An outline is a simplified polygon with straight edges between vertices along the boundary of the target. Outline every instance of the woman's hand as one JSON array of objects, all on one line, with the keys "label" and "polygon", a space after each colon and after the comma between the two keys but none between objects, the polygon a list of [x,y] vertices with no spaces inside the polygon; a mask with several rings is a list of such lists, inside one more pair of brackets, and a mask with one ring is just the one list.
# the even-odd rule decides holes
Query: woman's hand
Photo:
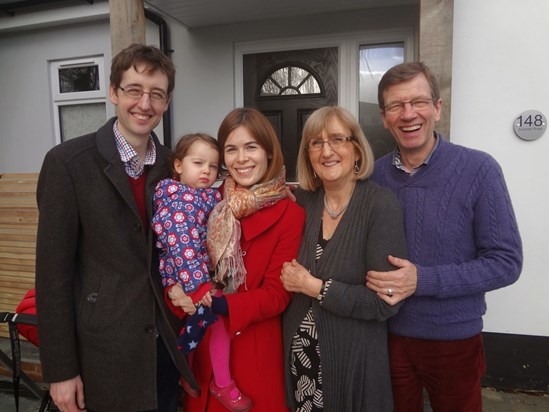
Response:
[{"label": "woman's hand", "polygon": [[314,277],[309,271],[294,259],[290,262],[285,262],[283,265],[280,278],[285,289],[290,292],[302,293],[311,297],[316,297],[320,292],[322,285],[322,280]]},{"label": "woman's hand", "polygon": [[206,294],[197,302],[200,304],[204,306],[211,307],[212,301],[212,297],[210,292],[206,292]]},{"label": "woman's hand", "polygon": [[168,296],[174,306],[179,307],[186,313],[189,315],[193,315],[196,311],[196,307],[192,301],[192,299],[184,293],[180,284],[175,284],[169,289]]}]

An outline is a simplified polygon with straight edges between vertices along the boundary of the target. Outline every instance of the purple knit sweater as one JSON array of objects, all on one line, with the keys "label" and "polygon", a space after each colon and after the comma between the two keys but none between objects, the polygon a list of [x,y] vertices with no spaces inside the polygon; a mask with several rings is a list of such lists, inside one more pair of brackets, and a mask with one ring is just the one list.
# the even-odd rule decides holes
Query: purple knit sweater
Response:
[{"label": "purple knit sweater", "polygon": [[486,311],[485,293],[514,283],[519,277],[522,266],[522,244],[511,202],[501,169],[496,161],[486,153],[456,145],[446,141],[439,133],[440,144],[427,164],[423,166],[412,176],[392,165],[392,153],[376,161],[375,170],[372,179],[381,185],[387,187],[397,194],[403,207],[409,260],[417,265],[418,281],[416,293],[408,298],[396,316],[389,319],[389,332],[403,336],[439,340],[465,339],[481,332],[483,327],[482,317]]}]

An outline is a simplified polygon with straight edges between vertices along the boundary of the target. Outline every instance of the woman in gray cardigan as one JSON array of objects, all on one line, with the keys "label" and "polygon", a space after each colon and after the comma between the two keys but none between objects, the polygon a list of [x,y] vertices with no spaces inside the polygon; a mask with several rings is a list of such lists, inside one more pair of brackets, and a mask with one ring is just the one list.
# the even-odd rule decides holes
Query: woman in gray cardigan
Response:
[{"label": "woman in gray cardigan", "polygon": [[[372,152],[357,121],[347,110],[337,107],[323,107],[312,113],[305,124],[297,164],[299,188],[296,192],[297,202],[306,209],[306,226],[297,261],[287,262],[282,269],[281,281],[286,289],[295,293],[283,319],[285,357],[286,361],[286,394],[288,406],[296,411],[392,411],[393,407],[387,347],[386,319],[397,312],[399,305],[390,305],[365,286],[365,276],[368,270],[392,270],[387,260],[388,255],[403,257],[407,255],[401,207],[395,195],[369,180],[374,161]],[[385,294],[392,295],[390,288]]]}]

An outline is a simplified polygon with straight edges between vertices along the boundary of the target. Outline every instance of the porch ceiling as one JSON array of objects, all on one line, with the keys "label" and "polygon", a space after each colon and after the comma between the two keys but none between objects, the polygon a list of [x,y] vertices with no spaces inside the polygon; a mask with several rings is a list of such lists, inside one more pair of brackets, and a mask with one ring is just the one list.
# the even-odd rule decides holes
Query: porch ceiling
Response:
[{"label": "porch ceiling", "polygon": [[194,28],[222,24],[227,24],[261,20],[271,18],[280,18],[319,13],[329,13],[369,8],[419,5],[419,0],[146,0],[145,4],[172,17],[189,28]]}]

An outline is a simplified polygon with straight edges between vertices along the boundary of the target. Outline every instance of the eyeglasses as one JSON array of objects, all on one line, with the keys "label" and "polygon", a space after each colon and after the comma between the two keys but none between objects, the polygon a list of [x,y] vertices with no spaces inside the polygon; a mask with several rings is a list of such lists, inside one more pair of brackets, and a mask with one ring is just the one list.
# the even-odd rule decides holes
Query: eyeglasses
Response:
[{"label": "eyeglasses", "polygon": [[323,147],[324,143],[327,143],[331,149],[341,147],[347,143],[347,142],[355,140],[355,136],[334,136],[324,140],[319,138],[311,140],[307,145],[307,149],[310,151],[320,151]]},{"label": "eyeglasses", "polygon": [[430,105],[430,104],[435,102],[435,99],[431,99],[419,98],[420,99],[415,99],[411,101],[405,102],[396,102],[389,105],[384,106],[385,113],[393,115],[400,114],[404,111],[406,104],[410,104],[412,110],[416,111],[424,109]]},{"label": "eyeglasses", "polygon": [[147,92],[142,89],[137,87],[132,87],[124,88],[121,86],[117,86],[124,94],[126,96],[132,99],[137,100],[141,99],[144,94],[149,94],[151,100],[156,102],[165,101],[168,99],[165,93],[161,91],[153,91]]}]

